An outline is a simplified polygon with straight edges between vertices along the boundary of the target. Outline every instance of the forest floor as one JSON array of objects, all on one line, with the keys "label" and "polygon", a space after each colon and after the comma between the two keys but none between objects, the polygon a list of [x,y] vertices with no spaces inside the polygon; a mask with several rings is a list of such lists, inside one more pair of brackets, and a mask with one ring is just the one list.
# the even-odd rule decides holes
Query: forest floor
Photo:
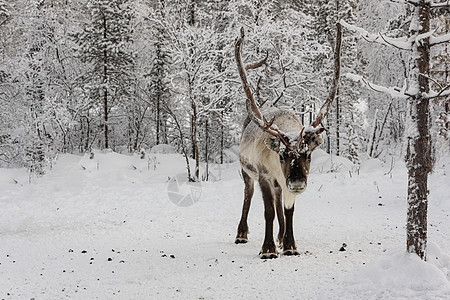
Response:
[{"label": "forest floor", "polygon": [[175,154],[150,154],[148,159],[112,153],[96,153],[94,160],[86,156],[60,155],[55,165],[45,176],[30,180],[25,169],[0,169],[0,299],[266,299],[450,299],[450,161],[437,163],[429,182],[428,245],[428,262],[423,262],[414,255],[406,254],[406,167],[398,160],[392,166],[376,160],[367,160],[358,169],[345,159],[330,156],[318,149],[314,154],[307,192],[297,197],[294,218],[294,231],[300,256],[282,256],[272,260],[261,260],[258,255],[264,237],[264,216],[261,195],[257,187],[249,216],[249,243],[236,245],[234,241],[243,199],[243,183],[240,177],[238,163],[210,166],[211,181],[190,185],[184,182],[185,158]]}]

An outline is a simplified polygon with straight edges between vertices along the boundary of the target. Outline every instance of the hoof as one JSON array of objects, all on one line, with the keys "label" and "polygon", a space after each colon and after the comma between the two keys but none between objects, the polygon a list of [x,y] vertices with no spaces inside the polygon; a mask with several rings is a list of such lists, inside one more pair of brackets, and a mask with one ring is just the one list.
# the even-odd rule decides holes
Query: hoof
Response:
[{"label": "hoof", "polygon": [[248,242],[248,239],[246,238],[237,237],[235,240],[235,244],[244,244]]},{"label": "hoof", "polygon": [[285,250],[283,253],[283,255],[288,256],[297,256],[301,254],[296,250],[294,249],[288,249],[290,250]]},{"label": "hoof", "polygon": [[276,253],[260,253],[260,258],[263,259],[273,259],[278,258],[278,254]]}]

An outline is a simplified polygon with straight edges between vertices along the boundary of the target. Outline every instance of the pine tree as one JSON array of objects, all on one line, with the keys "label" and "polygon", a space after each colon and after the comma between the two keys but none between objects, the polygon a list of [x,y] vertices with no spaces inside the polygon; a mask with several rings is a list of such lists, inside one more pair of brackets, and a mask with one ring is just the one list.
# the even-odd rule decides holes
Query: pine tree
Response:
[{"label": "pine tree", "polygon": [[168,39],[164,22],[166,8],[164,0],[158,2],[158,7],[155,11],[155,18],[152,23],[153,29],[153,35],[155,40],[153,45],[154,49],[154,54],[153,65],[150,73],[146,75],[150,80],[149,88],[154,106],[155,116],[156,144],[167,143],[166,120],[164,109],[164,103],[168,100],[169,92],[168,82],[166,81],[169,65],[169,59],[166,48],[167,39]]},{"label": "pine tree", "polygon": [[104,137],[102,148],[110,148],[110,116],[113,110],[120,108],[127,103],[131,95],[130,87],[132,86],[134,58],[130,48],[132,34],[131,21],[133,17],[133,13],[128,0],[94,0],[89,3],[90,19],[83,31],[76,34],[75,39],[79,46],[80,57],[82,61],[91,64],[91,69],[85,76],[84,80],[85,88],[89,90],[91,98],[93,102],[93,106],[100,109],[94,113],[100,114],[101,109],[103,133]]}]

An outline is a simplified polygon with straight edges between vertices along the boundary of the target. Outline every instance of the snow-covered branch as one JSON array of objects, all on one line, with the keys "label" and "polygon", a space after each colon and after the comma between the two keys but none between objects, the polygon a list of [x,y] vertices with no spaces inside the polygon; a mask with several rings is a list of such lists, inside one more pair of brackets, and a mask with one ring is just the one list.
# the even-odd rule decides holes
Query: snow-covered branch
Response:
[{"label": "snow-covered branch", "polygon": [[440,90],[439,92],[431,91],[428,93],[427,98],[430,99],[441,97],[443,97],[450,96],[450,84]]},{"label": "snow-covered branch", "polygon": [[450,8],[450,1],[444,1],[446,2],[436,3],[433,2],[430,4],[431,8]]},{"label": "snow-covered branch", "polygon": [[[402,99],[406,99],[413,96],[407,90],[406,83],[402,88],[396,87],[386,87],[379,85],[373,83],[368,80],[360,75],[349,73],[343,75],[349,79],[363,84],[367,87],[374,91],[384,93],[389,95],[394,98]],[[434,98],[450,96],[450,84],[441,89],[437,92],[435,91],[431,91],[424,96],[428,99],[434,99]]]},{"label": "snow-covered branch", "polygon": [[380,33],[377,34],[371,33],[360,27],[353,25],[349,24],[345,21],[341,19],[340,23],[349,30],[358,32],[366,41],[371,42],[375,42],[384,45],[393,46],[400,49],[405,50],[412,50],[411,43],[406,37],[396,38],[391,38],[384,36]]},{"label": "snow-covered branch", "polygon": [[369,42],[373,42],[385,45],[393,46],[400,49],[405,50],[411,50],[413,42],[418,43],[427,38],[429,39],[430,46],[448,42],[450,41],[450,33],[445,34],[440,36],[433,36],[434,31],[430,31],[416,36],[414,40],[408,39],[407,37],[395,38],[389,38],[385,36],[381,33],[374,34],[369,32],[362,28],[354,25],[349,24],[345,21],[341,19],[340,23],[349,30],[358,32],[362,38]]},{"label": "snow-covered branch", "polygon": [[415,0],[390,0],[391,2],[396,3],[405,3],[410,4],[416,6],[419,4],[419,1]]},{"label": "snow-covered branch", "polygon": [[[432,2],[430,2],[430,7],[433,8],[443,8],[450,7],[450,1],[445,1],[443,2],[438,3]],[[390,0],[391,2],[396,3],[405,3],[410,4],[414,6],[416,6],[420,5],[420,1],[416,0]]]},{"label": "snow-covered branch", "polygon": [[360,82],[369,88],[377,92],[381,92],[389,95],[394,98],[405,99],[409,98],[412,95],[409,95],[406,91],[406,83],[402,88],[396,87],[386,87],[379,85],[373,83],[369,81],[362,76],[350,73],[347,73],[343,75],[345,76],[345,77],[352,80],[356,82]]},{"label": "snow-covered branch", "polygon": [[439,44],[449,42],[450,40],[450,33],[448,33],[443,35],[435,37],[434,36],[430,36],[430,46]]}]

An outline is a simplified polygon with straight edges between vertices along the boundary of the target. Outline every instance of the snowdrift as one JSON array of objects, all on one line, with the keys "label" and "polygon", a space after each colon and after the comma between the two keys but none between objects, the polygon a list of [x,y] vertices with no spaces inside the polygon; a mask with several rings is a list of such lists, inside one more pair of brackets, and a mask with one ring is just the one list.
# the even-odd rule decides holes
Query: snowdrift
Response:
[{"label": "snowdrift", "polygon": [[105,298],[134,299],[225,299],[234,298],[257,299],[277,298],[312,299],[449,299],[450,240],[448,172],[444,164],[436,168],[430,179],[429,234],[428,262],[424,262],[405,252],[406,178],[404,164],[397,162],[392,166],[376,160],[362,162],[357,173],[354,164],[343,158],[333,157],[319,150],[314,153],[307,192],[297,197],[294,230],[300,256],[263,261],[258,256],[264,235],[263,206],[260,193],[256,190],[249,217],[250,232],[248,245],[234,245],[234,239],[242,205],[243,184],[239,174],[239,163],[209,166],[215,181],[203,182],[194,187],[201,192],[191,206],[180,206],[171,200],[170,193],[191,193],[192,189],[181,178],[174,189],[172,180],[186,173],[185,159],[179,154],[147,153],[142,160],[140,155],[122,155],[115,153],[94,152],[94,156],[60,155],[55,166],[43,178],[30,178],[24,169],[0,169],[0,298],[11,299],[43,298],[48,299],[72,298],[79,299]]}]

